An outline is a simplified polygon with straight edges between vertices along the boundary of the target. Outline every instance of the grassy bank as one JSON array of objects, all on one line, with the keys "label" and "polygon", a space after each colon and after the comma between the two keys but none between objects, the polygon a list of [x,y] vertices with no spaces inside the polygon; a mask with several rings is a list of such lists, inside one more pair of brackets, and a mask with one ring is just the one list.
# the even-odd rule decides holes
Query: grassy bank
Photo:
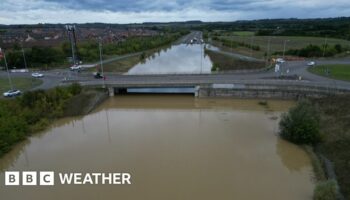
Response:
[{"label": "grassy bank", "polygon": [[322,135],[322,141],[316,146],[319,152],[324,155],[334,164],[334,168],[341,191],[346,199],[350,199],[350,108],[349,104],[350,100],[350,95],[345,96],[337,96],[314,100],[314,103],[319,105],[319,108],[321,112],[320,126],[320,130]]},{"label": "grassy bank", "polygon": [[[107,72],[112,72],[125,73],[127,72],[133,67],[139,63],[146,61],[146,59],[150,57],[161,50],[162,48],[169,47],[169,45],[166,45],[161,47],[153,49],[152,49],[145,51],[138,55],[129,56],[109,63],[104,64],[104,71]],[[95,69],[91,69],[94,71],[95,71]]]},{"label": "grassy bank", "polygon": [[[287,36],[254,36],[252,39],[252,36],[225,36],[224,38],[231,40],[231,39],[236,42],[241,42],[245,43],[250,44],[253,42],[253,45],[257,45],[260,46],[261,50],[265,53],[267,51],[269,38],[270,38],[270,51],[272,52],[279,51],[283,51],[284,43],[284,41],[288,41],[286,43],[286,50],[303,48],[309,45],[309,44],[321,46],[325,44],[325,38],[317,37],[309,37]],[[327,40],[327,44],[331,46],[333,46],[337,44],[340,44],[346,46],[350,46],[350,41],[339,39],[332,38],[328,38]]]},{"label": "grassy bank", "polygon": [[227,55],[217,52],[206,49],[205,52],[210,58],[213,63],[212,71],[220,71],[241,70],[245,70],[260,69],[265,67],[265,63],[264,62],[256,61],[249,61],[238,59],[232,56]]},{"label": "grassy bank", "polygon": [[[42,85],[42,80],[38,79],[28,78],[24,78],[14,77],[11,79],[13,84],[14,88],[18,89],[22,91],[25,91],[40,85],[41,83]],[[2,93],[11,89],[8,79],[4,77],[1,77],[0,80],[0,91],[1,95]]]},{"label": "grassy bank", "polygon": [[83,90],[80,85],[74,84],[67,87],[58,87],[47,91],[39,90],[25,93],[21,96],[15,99],[0,99],[0,156],[11,150],[12,146],[25,139],[32,134],[44,129],[54,120],[61,117],[83,114],[91,109],[91,107],[98,103],[99,98],[95,96],[102,93],[96,91],[95,93]]},{"label": "grassy bank", "polygon": [[350,95],[339,96],[341,95],[319,99],[303,100],[299,101],[297,105],[289,110],[289,112],[284,114],[279,124],[281,137],[287,140],[300,145],[309,145],[313,148],[305,147],[306,151],[310,154],[317,182],[314,192],[314,200],[335,200],[344,195],[346,199],[350,199],[350,110],[349,103],[350,99]]},{"label": "grassy bank", "polygon": [[308,70],[313,73],[322,76],[324,76],[340,80],[343,80],[350,81],[350,65],[348,64],[334,64],[332,65],[320,65],[313,67],[309,68]]}]

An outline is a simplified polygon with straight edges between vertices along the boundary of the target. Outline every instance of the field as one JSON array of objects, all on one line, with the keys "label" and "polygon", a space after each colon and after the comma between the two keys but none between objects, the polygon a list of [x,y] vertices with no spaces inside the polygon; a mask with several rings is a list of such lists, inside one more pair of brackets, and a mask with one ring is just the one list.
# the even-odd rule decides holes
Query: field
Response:
[{"label": "field", "polygon": [[350,65],[335,64],[333,65],[321,65],[310,68],[309,69],[310,72],[323,76],[325,76],[336,79],[350,81]]},{"label": "field", "polygon": [[[27,78],[23,78],[13,77],[12,80],[14,87],[15,88],[21,90],[22,92],[39,85],[42,83],[42,80],[38,79]],[[11,89],[7,78],[3,77],[1,77],[0,80],[0,90],[2,96],[2,93]]]},{"label": "field", "polygon": [[[283,51],[284,45],[284,41],[286,41],[286,50],[293,49],[299,49],[305,47],[310,44],[321,46],[325,44],[325,38],[315,37],[309,37],[287,36],[259,36],[236,35],[232,36],[223,36],[222,38],[238,42],[242,42],[249,45],[251,44],[260,46],[260,51],[253,51],[256,57],[263,57],[264,53],[268,51],[268,47],[269,39],[270,37],[270,53],[279,51]],[[339,39],[331,38],[327,38],[327,44],[332,46],[336,44],[341,44],[342,46],[346,46],[350,47],[350,41]],[[248,52],[250,52],[249,48],[245,48]]]},{"label": "field", "polygon": [[216,71],[218,67],[219,72],[220,71],[239,70],[245,70],[260,69],[265,67],[265,62],[259,61],[250,61],[242,60],[232,57],[228,55],[209,50],[205,50],[205,52],[210,58],[213,63],[213,66],[212,71]]},{"label": "field", "polygon": [[[125,58],[109,63],[103,65],[104,67],[104,71],[107,72],[116,72],[123,73],[128,72],[128,70],[138,63],[140,62],[140,55],[135,55],[137,56],[133,56]],[[96,69],[94,68],[93,68],[94,70]]]},{"label": "field", "polygon": [[235,31],[234,30],[233,35],[238,36],[253,36],[254,34],[254,32],[246,31]]}]

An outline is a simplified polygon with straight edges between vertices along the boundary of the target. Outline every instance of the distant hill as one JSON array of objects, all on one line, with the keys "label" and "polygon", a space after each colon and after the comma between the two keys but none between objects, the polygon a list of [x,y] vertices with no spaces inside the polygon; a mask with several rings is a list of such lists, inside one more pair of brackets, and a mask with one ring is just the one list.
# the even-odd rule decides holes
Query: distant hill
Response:
[{"label": "distant hill", "polygon": [[267,35],[290,36],[308,36],[325,37],[329,37],[340,38],[350,40],[350,17],[341,17],[337,18],[326,18],[304,19],[298,19],[294,18],[288,19],[272,19],[250,20],[245,20],[232,22],[208,23],[203,26],[202,29],[211,30],[218,30],[241,31],[254,31],[256,35]]}]

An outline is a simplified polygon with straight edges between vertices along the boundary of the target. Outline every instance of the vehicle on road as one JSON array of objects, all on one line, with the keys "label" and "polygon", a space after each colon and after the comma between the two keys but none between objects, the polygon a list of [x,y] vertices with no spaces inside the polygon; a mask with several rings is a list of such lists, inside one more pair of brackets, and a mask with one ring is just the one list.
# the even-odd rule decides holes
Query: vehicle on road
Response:
[{"label": "vehicle on road", "polygon": [[44,77],[44,75],[40,73],[32,73],[31,76],[35,78],[40,78]]},{"label": "vehicle on road", "polygon": [[70,70],[73,71],[79,71],[83,68],[79,65],[74,65],[70,67]]},{"label": "vehicle on road", "polygon": [[315,62],[313,61],[311,61],[307,63],[307,66],[314,66],[315,64]]},{"label": "vehicle on road", "polygon": [[95,72],[97,73],[94,73],[94,78],[99,79],[101,79],[105,77],[103,76],[98,72]]},{"label": "vehicle on road", "polygon": [[14,90],[10,90],[8,91],[3,93],[3,96],[6,97],[12,97],[21,95],[21,91],[17,89],[12,89]]},{"label": "vehicle on road", "polygon": [[277,58],[276,61],[278,63],[284,63],[286,61],[282,58]]}]

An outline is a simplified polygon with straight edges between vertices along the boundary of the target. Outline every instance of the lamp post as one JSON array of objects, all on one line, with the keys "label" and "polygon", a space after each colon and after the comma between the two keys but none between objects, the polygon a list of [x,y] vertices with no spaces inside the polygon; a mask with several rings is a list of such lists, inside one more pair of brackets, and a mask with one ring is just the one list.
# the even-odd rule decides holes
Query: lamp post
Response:
[{"label": "lamp post", "polygon": [[4,58],[5,65],[7,72],[7,74],[9,82],[11,89],[12,90],[13,90],[13,86],[11,78],[8,67],[6,56],[6,52],[1,50],[1,47],[0,49],[0,53],[2,51]]},{"label": "lamp post", "polygon": [[27,69],[27,64],[24,50],[23,45],[23,43],[21,43],[22,52],[24,64],[25,65],[25,69],[28,70],[29,73],[28,67]]},{"label": "lamp post", "polygon": [[327,39],[328,39],[326,35],[325,40],[323,51],[323,58],[325,56],[325,52],[327,44]]},{"label": "lamp post", "polygon": [[102,77],[103,81],[103,89],[105,86],[105,79],[103,66],[102,55],[102,40],[100,37],[99,42],[99,47],[100,59],[101,73],[101,74],[103,78]]},{"label": "lamp post", "polygon": [[290,41],[288,40],[284,40],[283,54],[283,60],[285,57],[286,43]]},{"label": "lamp post", "polygon": [[271,36],[269,36],[268,39],[267,47],[266,62],[266,66],[267,68],[269,58],[270,50]]},{"label": "lamp post", "polygon": [[251,46],[250,44],[251,52],[251,58],[253,55],[253,46],[254,40],[254,36],[255,35],[251,36]]}]

